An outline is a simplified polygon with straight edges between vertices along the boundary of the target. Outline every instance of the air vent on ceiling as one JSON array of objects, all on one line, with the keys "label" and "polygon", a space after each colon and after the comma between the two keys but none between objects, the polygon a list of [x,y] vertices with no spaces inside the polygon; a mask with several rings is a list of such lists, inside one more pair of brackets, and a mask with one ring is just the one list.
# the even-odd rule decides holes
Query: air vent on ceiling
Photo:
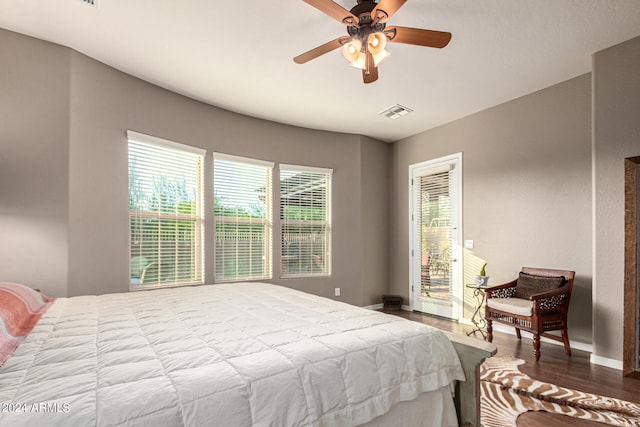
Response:
[{"label": "air vent on ceiling", "polygon": [[95,7],[98,7],[98,0],[81,0],[84,4]]},{"label": "air vent on ceiling", "polygon": [[379,113],[379,115],[382,115],[394,120],[401,117],[413,112],[413,110],[409,108],[403,106],[399,104],[397,104],[384,110]]}]

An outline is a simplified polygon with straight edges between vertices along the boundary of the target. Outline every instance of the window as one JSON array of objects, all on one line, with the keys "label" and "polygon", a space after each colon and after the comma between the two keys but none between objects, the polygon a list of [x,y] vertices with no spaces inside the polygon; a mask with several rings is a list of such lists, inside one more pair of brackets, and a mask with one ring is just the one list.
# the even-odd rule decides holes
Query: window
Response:
[{"label": "window", "polygon": [[128,159],[130,243],[130,289],[137,289],[160,286],[204,283],[203,255],[203,172],[204,150],[129,131]]},{"label": "window", "polygon": [[215,282],[262,279],[270,279],[272,275],[271,259],[272,247],[272,175],[273,163],[222,154],[214,152],[214,200],[216,249],[215,256]]},{"label": "window", "polygon": [[327,276],[331,274],[331,211],[330,207],[331,193],[331,170],[289,165],[280,165],[280,214],[282,231],[281,254],[281,269],[283,278],[292,277],[302,277]]}]

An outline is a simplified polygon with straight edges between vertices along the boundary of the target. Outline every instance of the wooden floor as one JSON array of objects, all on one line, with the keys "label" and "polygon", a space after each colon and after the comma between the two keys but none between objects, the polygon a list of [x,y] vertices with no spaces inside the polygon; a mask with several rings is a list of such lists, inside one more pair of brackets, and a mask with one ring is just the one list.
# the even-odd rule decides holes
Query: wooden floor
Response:
[{"label": "wooden floor", "polygon": [[[565,355],[563,346],[545,342],[541,342],[541,356],[540,361],[536,363],[533,354],[533,347],[532,340],[524,337],[520,341],[513,335],[498,332],[494,332],[493,344],[499,349],[497,355],[511,356],[525,360],[526,364],[518,366],[521,371],[533,378],[565,387],[625,400],[640,404],[640,380],[623,377],[620,371],[590,363],[590,354],[584,351],[572,349],[572,357]],[[519,416],[517,427],[550,426],[572,426],[579,425],[585,427],[595,426],[602,427],[602,423],[591,423],[564,416],[550,414],[539,412],[530,412]],[[448,331],[456,333],[465,333],[473,329],[471,326],[419,313],[402,311],[388,311],[389,314],[394,314]],[[482,339],[479,334],[477,339]]]}]

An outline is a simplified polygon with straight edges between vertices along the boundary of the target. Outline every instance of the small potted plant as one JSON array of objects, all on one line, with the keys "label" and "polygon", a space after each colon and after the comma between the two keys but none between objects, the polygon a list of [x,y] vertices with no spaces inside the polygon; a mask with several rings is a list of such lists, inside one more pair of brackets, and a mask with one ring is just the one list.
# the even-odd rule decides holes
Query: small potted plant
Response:
[{"label": "small potted plant", "polygon": [[479,275],[476,276],[476,284],[478,288],[483,287],[487,287],[488,283],[489,276],[486,275],[486,269],[487,263],[484,263],[484,264],[481,269]]}]

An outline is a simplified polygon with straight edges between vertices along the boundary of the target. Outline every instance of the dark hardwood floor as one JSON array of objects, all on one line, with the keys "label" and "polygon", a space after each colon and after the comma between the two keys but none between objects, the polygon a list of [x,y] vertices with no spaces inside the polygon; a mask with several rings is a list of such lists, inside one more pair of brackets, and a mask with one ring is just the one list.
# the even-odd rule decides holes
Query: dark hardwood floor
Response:
[{"label": "dark hardwood floor", "polygon": [[[518,366],[521,371],[533,378],[560,386],[629,401],[640,404],[640,380],[623,377],[621,371],[597,365],[590,364],[590,356],[588,352],[572,349],[572,356],[567,356],[562,346],[545,342],[541,343],[541,357],[539,362],[534,361],[532,340],[524,337],[519,341],[516,336],[499,332],[494,332],[493,344],[499,349],[497,355],[511,356],[525,360],[526,364]],[[600,423],[591,423],[569,417],[538,412],[530,412],[519,416],[517,427],[550,426],[565,426],[580,425],[584,427],[595,426],[604,426]],[[473,329],[472,326],[436,317],[414,312],[398,311],[387,311],[387,313],[398,315],[411,320],[421,322],[451,332],[464,334]],[[482,339],[478,333],[478,339]]]}]

